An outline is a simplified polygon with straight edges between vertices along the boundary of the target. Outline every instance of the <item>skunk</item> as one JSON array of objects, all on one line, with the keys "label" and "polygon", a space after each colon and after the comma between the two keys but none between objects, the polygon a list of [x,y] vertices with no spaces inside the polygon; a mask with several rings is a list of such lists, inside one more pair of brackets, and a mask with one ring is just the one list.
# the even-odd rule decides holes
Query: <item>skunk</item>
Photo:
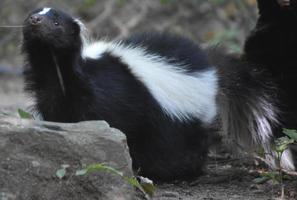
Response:
[{"label": "skunk", "polygon": [[63,12],[49,8],[35,10],[25,21],[25,26],[23,32],[23,50],[28,62],[25,74],[27,90],[32,91],[36,99],[36,108],[44,120],[59,122],[75,122],[87,120],[106,120],[111,126],[119,129],[126,134],[130,153],[133,160],[133,169],[139,173],[153,179],[166,180],[190,177],[199,174],[207,153],[208,137],[211,131],[210,125],[216,117],[217,111],[216,101],[217,87],[217,78],[215,68],[210,66],[203,53],[198,47],[188,40],[164,34],[153,34],[139,35],[120,41],[100,41],[88,44],[85,34],[85,28],[80,21]]},{"label": "skunk", "polygon": [[[297,129],[297,86],[296,82],[297,78],[297,28],[295,25],[297,22],[297,0],[290,1],[290,6],[282,7],[278,4],[276,0],[258,0],[259,14],[259,18],[255,28],[245,42],[243,58],[242,59],[248,62],[257,63],[261,68],[271,75],[273,81],[277,89],[275,92],[275,97],[278,101],[279,117],[279,124],[274,132],[276,136],[282,133],[282,128]],[[293,161],[288,161],[292,159],[289,150],[284,157],[288,162],[284,163],[287,168],[294,169],[293,162],[296,164],[296,156]],[[297,149],[295,146],[295,152],[295,156],[297,155]]]},{"label": "skunk", "polygon": [[75,122],[87,120],[105,120],[113,127],[118,128],[126,134],[134,170],[141,175],[157,180],[188,179],[200,174],[210,145],[212,136],[217,132],[223,131],[246,144],[247,148],[253,145],[268,146],[272,136],[273,124],[277,123],[277,116],[278,110],[271,95],[272,91],[269,79],[265,82],[261,72],[256,68],[250,72],[251,67],[241,63],[238,59],[217,55],[202,50],[195,44],[189,40],[181,37],[165,33],[148,33],[138,34],[122,40],[114,41],[103,41],[90,42],[87,36],[85,27],[81,21],[61,11],[50,8],[41,8],[29,14],[24,23],[22,48],[26,60],[25,75],[26,90],[34,96],[36,103],[35,107],[44,120],[59,122]]},{"label": "skunk", "polygon": [[291,1],[291,7],[283,8],[278,5],[276,1],[272,1],[258,0],[260,16],[255,28],[245,42],[244,55],[245,59],[255,63],[261,64],[265,69],[271,73],[279,89],[279,98],[281,102],[281,108],[283,112],[282,116],[280,119],[286,128],[297,128],[297,98],[296,94],[297,90],[297,84],[294,83],[297,79],[297,61],[296,57],[297,49],[297,28],[295,25],[297,22],[297,1]]}]

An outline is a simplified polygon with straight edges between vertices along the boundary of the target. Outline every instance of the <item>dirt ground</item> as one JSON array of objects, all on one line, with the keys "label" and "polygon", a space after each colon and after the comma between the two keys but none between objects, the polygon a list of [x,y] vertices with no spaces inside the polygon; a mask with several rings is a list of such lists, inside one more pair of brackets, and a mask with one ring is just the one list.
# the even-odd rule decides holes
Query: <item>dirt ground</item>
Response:
[{"label": "dirt ground", "polygon": [[[217,161],[210,160],[206,166],[205,175],[202,176],[191,182],[182,182],[159,185],[157,187],[156,199],[161,200],[181,199],[182,200],[270,200],[277,199],[281,196],[279,184],[274,184],[270,181],[262,184],[255,184],[254,179],[258,177],[257,168],[255,168],[251,159],[225,159]],[[285,187],[286,199],[297,199],[297,180],[292,177],[292,180],[285,180]]]},{"label": "dirt ground", "polygon": [[[257,172],[261,167],[255,167],[253,159],[237,159],[213,157],[210,158],[206,167],[204,175],[190,182],[178,182],[162,184],[158,184],[156,187],[156,193],[153,199],[156,200],[173,200],[177,199],[184,200],[223,200],[227,199],[232,200],[270,200],[280,198],[280,186],[269,181],[262,184],[255,184],[253,180],[259,176]],[[7,110],[7,112],[14,112],[18,108],[24,108],[30,104],[30,99],[22,92],[23,82],[21,76],[8,76],[0,74],[0,110]],[[297,177],[290,177],[290,179],[285,181],[285,189],[286,199],[297,199]]]}]

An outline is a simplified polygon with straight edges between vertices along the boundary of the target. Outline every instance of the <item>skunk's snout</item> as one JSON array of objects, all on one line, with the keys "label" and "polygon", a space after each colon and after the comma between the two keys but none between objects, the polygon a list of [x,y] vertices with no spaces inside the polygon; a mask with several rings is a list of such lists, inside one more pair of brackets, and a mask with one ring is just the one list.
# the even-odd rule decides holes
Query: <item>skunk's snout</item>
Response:
[{"label": "skunk's snout", "polygon": [[30,16],[29,19],[29,23],[32,25],[36,25],[40,24],[43,20],[43,16],[42,16],[39,14],[34,14]]}]

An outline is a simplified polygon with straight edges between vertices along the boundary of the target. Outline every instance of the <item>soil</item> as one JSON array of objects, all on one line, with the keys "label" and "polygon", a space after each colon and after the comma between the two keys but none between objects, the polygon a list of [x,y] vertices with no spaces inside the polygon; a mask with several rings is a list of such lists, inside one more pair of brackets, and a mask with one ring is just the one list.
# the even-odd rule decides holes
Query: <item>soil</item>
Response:
[{"label": "soil", "polygon": [[[218,161],[209,161],[206,167],[205,174],[193,181],[189,182],[180,182],[158,185],[155,199],[161,200],[165,199],[171,200],[171,199],[194,200],[267,200],[279,199],[281,195],[281,188],[279,184],[275,184],[271,181],[261,184],[257,184],[254,182],[255,178],[259,177],[259,169],[255,168],[254,164],[252,159],[226,159]],[[292,180],[285,180],[285,191],[286,199],[297,199],[297,179],[292,177]]]},{"label": "soil", "polygon": [[[219,157],[217,156],[212,156],[207,163],[204,175],[191,181],[185,182],[178,182],[158,184],[156,186],[156,192],[153,200],[173,200],[177,199],[186,200],[221,200],[225,199],[234,200],[265,200],[276,199],[281,196],[279,184],[275,184],[271,181],[268,181],[262,184],[253,183],[255,178],[259,177],[260,166],[256,166],[254,160],[246,158],[236,159],[232,159],[228,156]],[[23,82],[21,76],[8,76],[0,74],[0,110],[5,110],[8,112],[15,112],[19,108],[23,108],[30,104],[29,98],[26,97],[23,92]],[[286,199],[297,199],[297,177],[291,176],[284,181]]]}]

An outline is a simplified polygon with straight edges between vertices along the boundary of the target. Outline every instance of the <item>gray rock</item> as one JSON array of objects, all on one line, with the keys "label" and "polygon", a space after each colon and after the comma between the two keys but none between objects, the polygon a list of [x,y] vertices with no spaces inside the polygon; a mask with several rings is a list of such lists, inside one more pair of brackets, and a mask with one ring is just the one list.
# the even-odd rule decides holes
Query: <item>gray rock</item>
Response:
[{"label": "gray rock", "polygon": [[[131,161],[128,151],[125,135],[119,131],[110,127],[106,122],[98,121],[75,123],[77,124],[65,124],[26,120],[21,119],[4,115],[0,115],[0,200],[11,200],[15,199],[28,200],[71,200],[76,200],[99,199],[105,200],[114,199],[120,200],[131,199],[136,199],[136,191],[120,177],[104,172],[97,172],[84,176],[75,176],[75,171],[82,168],[84,164],[104,163],[122,172],[128,176],[132,176]],[[57,170],[62,168],[61,165],[69,165],[66,171],[65,177],[60,180],[56,175]]]}]

